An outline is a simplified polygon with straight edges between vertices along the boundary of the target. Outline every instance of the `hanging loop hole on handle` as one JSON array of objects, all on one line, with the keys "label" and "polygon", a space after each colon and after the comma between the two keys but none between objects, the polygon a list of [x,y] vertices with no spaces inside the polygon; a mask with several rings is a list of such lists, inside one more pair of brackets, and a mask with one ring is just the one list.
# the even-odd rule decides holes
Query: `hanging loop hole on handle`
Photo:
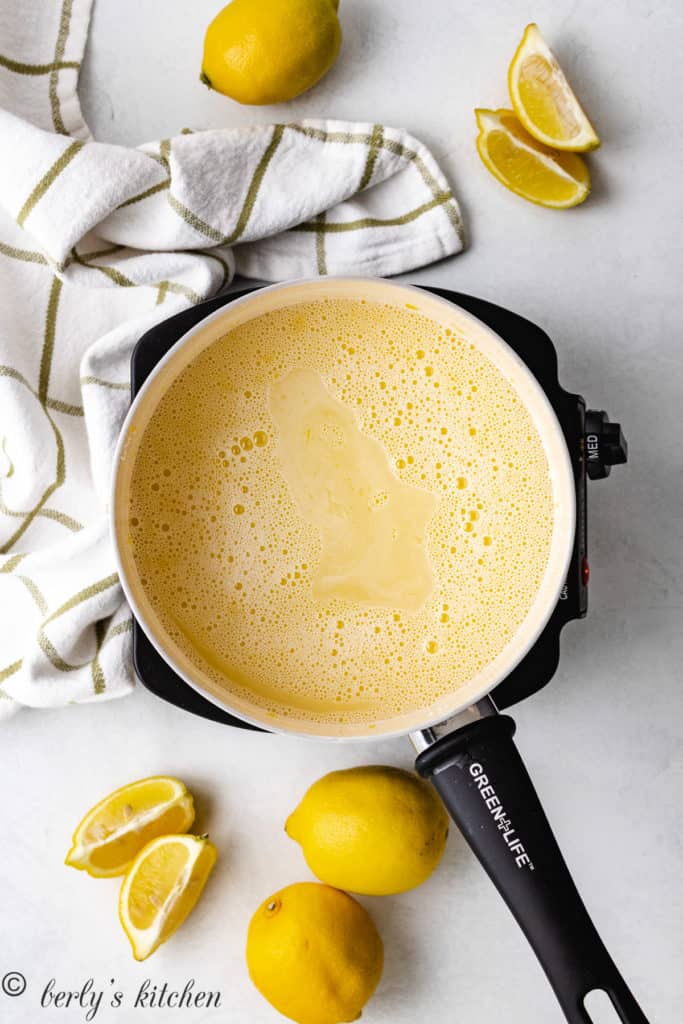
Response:
[{"label": "hanging loop hole on handle", "polygon": [[583,1000],[583,1004],[591,1024],[620,1024],[624,1019],[618,1010],[610,994],[606,990],[596,988],[587,993]]}]

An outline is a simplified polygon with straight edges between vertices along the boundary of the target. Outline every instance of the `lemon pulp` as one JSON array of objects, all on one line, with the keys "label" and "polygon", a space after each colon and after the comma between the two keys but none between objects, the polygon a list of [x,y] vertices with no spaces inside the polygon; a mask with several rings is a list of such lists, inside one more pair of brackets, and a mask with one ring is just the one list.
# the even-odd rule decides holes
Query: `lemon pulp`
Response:
[{"label": "lemon pulp", "polygon": [[581,152],[593,149],[600,145],[600,140],[572,90],[560,66],[536,25],[532,22],[526,29],[508,70],[508,83],[510,95],[516,114],[528,132],[540,142],[560,150]]},{"label": "lemon pulp", "polygon": [[207,837],[180,834],[159,836],[144,847],[130,866],[122,884],[119,896],[119,918],[131,944],[136,960],[145,960],[178,929],[193,909],[215,864],[216,849]]},{"label": "lemon pulp", "polygon": [[578,153],[553,150],[528,134],[513,111],[477,109],[475,113],[480,131],[477,141],[477,148],[482,160],[492,174],[506,187],[517,194],[542,206],[561,209],[576,206],[586,199],[590,191],[590,176],[586,164]]},{"label": "lemon pulp", "polygon": [[123,874],[133,859],[146,843],[157,836],[171,832],[184,832],[190,828],[194,819],[193,799],[182,782],[172,777],[156,776],[133,782],[111,793],[92,808],[77,826],[66,860],[68,865],[87,872],[95,877],[107,877]]}]

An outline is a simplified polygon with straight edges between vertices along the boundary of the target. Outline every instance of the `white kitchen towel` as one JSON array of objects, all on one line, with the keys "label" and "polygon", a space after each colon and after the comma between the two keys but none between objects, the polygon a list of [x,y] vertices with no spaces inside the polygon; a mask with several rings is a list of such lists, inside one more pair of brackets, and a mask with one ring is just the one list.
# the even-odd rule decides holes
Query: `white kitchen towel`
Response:
[{"label": "white kitchen towel", "polygon": [[458,252],[464,246],[460,212],[445,177],[425,147],[402,131],[383,126],[323,120],[231,130],[191,131],[135,149],[94,142],[83,119],[76,90],[92,0],[26,0],[0,6],[0,577],[0,718],[23,706],[44,707],[104,699],[128,692],[133,683],[130,649],[131,620],[117,580],[107,524],[107,500],[114,444],[129,402],[129,358],[135,342],[151,325],[221,290],[237,272],[270,280],[335,273],[393,275]]}]

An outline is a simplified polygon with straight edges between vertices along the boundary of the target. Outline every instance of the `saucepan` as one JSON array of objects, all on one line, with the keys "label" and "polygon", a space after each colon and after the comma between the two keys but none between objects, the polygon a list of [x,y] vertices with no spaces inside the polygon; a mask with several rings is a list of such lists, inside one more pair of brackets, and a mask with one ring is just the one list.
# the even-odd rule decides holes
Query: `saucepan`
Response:
[{"label": "saucepan", "polygon": [[[576,497],[570,458],[560,424],[543,390],[524,363],[488,326],[447,300],[409,286],[377,279],[323,278],[271,286],[245,296],[210,315],[182,337],[150,375],[128,412],[115,455],[112,501],[112,532],[123,589],[135,616],[162,657],[189,685],[227,712],[270,731],[341,740],[408,734],[417,752],[416,770],[432,782],[449,812],[511,910],[535,952],[570,1024],[593,1024],[584,999],[596,989],[607,994],[622,1024],[647,1024],[646,1018],[603,944],[578,893],[513,740],[516,725],[508,715],[499,714],[489,693],[513,670],[537,640],[556,605],[565,580],[574,541]],[[145,442],[145,429],[167,388],[199,353],[237,326],[267,312],[318,299],[337,297],[415,309],[437,322],[446,322],[469,337],[512,384],[535,424],[544,447],[551,478],[554,511],[553,530],[547,564],[529,612],[499,655],[467,682],[435,704],[381,721],[349,725],[300,719],[295,712],[276,716],[240,691],[233,694],[190,662],[163,626],[138,576],[128,535],[131,480],[136,454]]]}]

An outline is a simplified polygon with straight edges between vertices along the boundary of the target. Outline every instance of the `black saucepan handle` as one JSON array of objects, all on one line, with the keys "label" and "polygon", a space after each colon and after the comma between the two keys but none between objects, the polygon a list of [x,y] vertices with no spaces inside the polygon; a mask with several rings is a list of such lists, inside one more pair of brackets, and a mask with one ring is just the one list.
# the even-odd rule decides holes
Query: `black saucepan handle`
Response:
[{"label": "black saucepan handle", "polygon": [[508,905],[535,952],[570,1024],[594,1024],[584,1005],[584,997],[595,988],[607,992],[622,1024],[649,1024],[603,944],[576,889],[526,769],[513,741],[515,722],[506,715],[493,715],[465,726],[437,740],[417,757],[416,769],[422,776],[430,778],[453,818]]}]

